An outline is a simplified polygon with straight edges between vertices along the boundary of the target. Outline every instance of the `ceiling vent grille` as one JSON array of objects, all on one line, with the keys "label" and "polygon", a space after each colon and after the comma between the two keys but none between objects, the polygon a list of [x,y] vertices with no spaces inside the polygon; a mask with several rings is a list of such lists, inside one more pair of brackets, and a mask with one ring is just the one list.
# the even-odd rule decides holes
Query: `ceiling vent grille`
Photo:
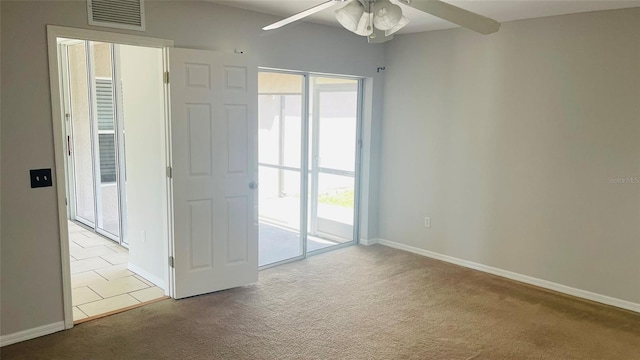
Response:
[{"label": "ceiling vent grille", "polygon": [[88,8],[89,25],[100,26],[145,31],[144,5],[143,0],[87,0]]}]

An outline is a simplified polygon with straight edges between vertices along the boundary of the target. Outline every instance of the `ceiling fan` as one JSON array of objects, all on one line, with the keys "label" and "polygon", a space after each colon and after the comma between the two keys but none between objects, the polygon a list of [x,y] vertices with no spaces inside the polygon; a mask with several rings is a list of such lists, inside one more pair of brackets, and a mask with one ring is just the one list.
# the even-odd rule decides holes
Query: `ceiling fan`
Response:
[{"label": "ceiling fan", "polygon": [[494,20],[438,0],[329,0],[270,25],[264,27],[263,30],[271,30],[276,29],[331,7],[337,4],[346,2],[346,5],[335,11],[336,18],[340,24],[348,30],[362,36],[367,36],[369,43],[381,43],[393,39],[393,34],[409,23],[409,19],[403,15],[401,5],[410,7],[443,19],[482,34],[490,34],[498,31],[501,24]]}]

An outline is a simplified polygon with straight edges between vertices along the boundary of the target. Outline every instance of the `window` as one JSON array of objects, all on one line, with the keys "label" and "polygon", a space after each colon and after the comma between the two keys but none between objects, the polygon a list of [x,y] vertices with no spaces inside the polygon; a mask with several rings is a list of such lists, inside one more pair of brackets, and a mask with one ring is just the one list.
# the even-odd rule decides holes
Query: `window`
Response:
[{"label": "window", "polygon": [[113,90],[112,80],[107,78],[96,78],[96,91],[99,149],[101,183],[108,183],[116,181],[116,163],[115,140],[114,105]]}]

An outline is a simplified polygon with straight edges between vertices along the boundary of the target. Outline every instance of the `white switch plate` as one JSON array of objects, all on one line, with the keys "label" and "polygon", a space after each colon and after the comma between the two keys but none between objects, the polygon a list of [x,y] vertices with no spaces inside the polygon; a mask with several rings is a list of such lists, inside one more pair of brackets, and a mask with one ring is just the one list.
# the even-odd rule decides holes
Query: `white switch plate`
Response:
[{"label": "white switch plate", "polygon": [[431,227],[431,221],[430,217],[425,217],[424,220],[424,227],[429,228]]}]

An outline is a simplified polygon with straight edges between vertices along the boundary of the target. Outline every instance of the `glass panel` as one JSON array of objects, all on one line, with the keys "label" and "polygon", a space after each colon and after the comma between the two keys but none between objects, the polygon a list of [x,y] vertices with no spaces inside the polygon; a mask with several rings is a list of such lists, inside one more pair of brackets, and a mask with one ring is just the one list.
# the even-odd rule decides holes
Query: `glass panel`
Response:
[{"label": "glass panel", "polygon": [[302,144],[301,140],[302,110],[302,95],[283,95],[283,119],[282,128],[283,134],[282,138],[283,144],[283,164],[288,167],[292,167],[300,169],[301,165],[301,148]]},{"label": "glass panel", "polygon": [[259,155],[259,218],[260,222],[259,233],[259,265],[263,266],[303,255],[303,245],[300,234],[301,215],[301,176],[300,167],[301,159],[302,95],[303,76],[287,74],[260,72],[259,77]]},{"label": "glass panel", "polygon": [[320,114],[318,128],[319,133],[318,146],[318,157],[319,167],[350,171],[355,171],[356,134],[357,112],[357,88],[352,91],[332,91],[320,92],[319,97],[319,108]]},{"label": "glass panel", "polygon": [[259,163],[272,164],[279,164],[280,138],[280,119],[281,97],[278,95],[259,95],[259,114],[258,118],[259,122],[259,150],[258,159]]},{"label": "glass panel", "polygon": [[268,164],[298,168],[300,168],[302,97],[301,95],[259,95],[259,163]]},{"label": "glass panel", "polygon": [[354,177],[329,174],[319,173],[317,178],[318,188],[318,193],[316,198],[311,199],[310,204],[316,205],[315,218],[309,218],[310,228],[307,247],[308,252],[352,241],[353,235],[355,192],[355,186]]},{"label": "glass panel", "polygon": [[90,114],[88,81],[86,61],[86,47],[84,42],[79,44],[68,46],[69,81],[71,113],[73,165],[75,198],[75,219],[93,227],[95,220],[95,214],[92,137]]},{"label": "glass panel", "polygon": [[259,262],[260,266],[302,255],[302,244],[300,240],[300,173],[296,171],[290,171],[260,166],[259,171],[260,186],[259,199],[259,216],[260,220],[259,235]]},{"label": "glass panel", "polygon": [[310,102],[310,146],[309,177],[310,187],[309,198],[307,250],[308,252],[353,241],[355,205],[355,180],[358,108],[358,81],[351,79],[312,77],[310,84],[311,95]]},{"label": "glass panel", "polygon": [[[353,225],[353,216],[355,188],[354,178],[350,176],[345,176],[322,173],[318,175],[318,217],[351,226]],[[351,237],[350,232],[347,237]]]},{"label": "glass panel", "polygon": [[94,95],[95,117],[95,127],[98,131],[97,138],[97,145],[95,149],[97,153],[96,165],[98,169],[97,173],[99,181],[96,187],[96,193],[98,197],[97,228],[117,237],[119,236],[120,221],[119,200],[119,188],[117,182],[118,163],[117,158],[117,145],[115,137],[115,107],[112,82],[112,44],[91,42],[93,62],[93,72],[96,87]]},{"label": "glass panel", "polygon": [[116,168],[115,147],[114,134],[99,134],[99,152],[100,174],[102,183],[112,183],[116,181]]}]

